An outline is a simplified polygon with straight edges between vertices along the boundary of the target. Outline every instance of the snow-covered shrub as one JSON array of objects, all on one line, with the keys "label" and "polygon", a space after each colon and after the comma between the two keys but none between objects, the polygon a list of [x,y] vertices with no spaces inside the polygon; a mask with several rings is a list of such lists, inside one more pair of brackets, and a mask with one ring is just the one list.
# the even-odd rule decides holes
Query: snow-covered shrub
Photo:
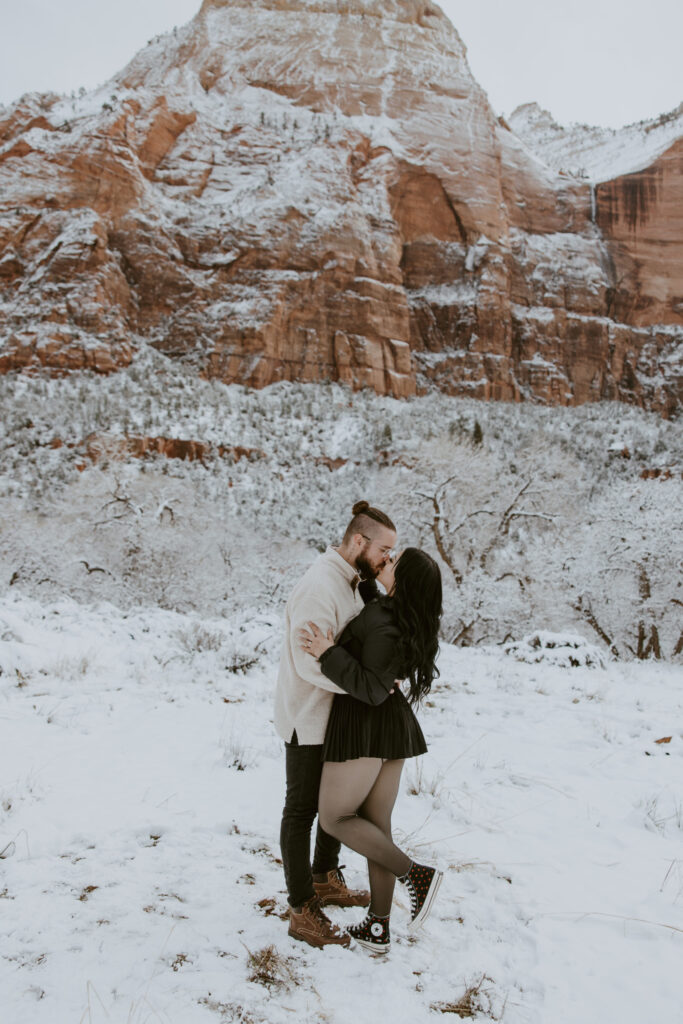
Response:
[{"label": "snow-covered shrub", "polygon": [[220,631],[210,630],[195,622],[191,627],[179,630],[177,635],[180,647],[188,654],[219,651],[225,641],[225,636]]},{"label": "snow-covered shrub", "polygon": [[503,648],[506,654],[513,656],[516,660],[530,664],[541,663],[563,668],[578,667],[605,668],[605,657],[597,647],[589,643],[582,636],[566,633],[555,633],[547,631],[538,631],[526,636],[521,640],[508,643]]},{"label": "snow-covered shrub", "polygon": [[229,630],[225,631],[207,628],[203,624],[195,622],[190,626],[182,627],[177,634],[177,642],[183,657],[191,661],[196,657],[215,654],[219,656],[217,660],[223,670],[231,674],[244,674],[258,663],[261,657],[261,651],[251,643],[248,637]]},{"label": "snow-covered shrub", "polygon": [[[539,629],[583,631],[618,657],[683,657],[679,579],[673,568],[683,556],[683,530],[676,514],[682,499],[683,436],[676,423],[614,402],[570,408],[480,402],[432,393],[405,402],[332,384],[278,383],[260,391],[193,377],[188,369],[143,346],[131,367],[104,379],[84,372],[60,380],[11,374],[0,377],[0,524],[0,582],[46,601],[68,595],[83,603],[104,600],[122,607],[150,605],[178,612],[228,617],[246,606],[280,612],[291,588],[318,552],[340,540],[354,501],[365,497],[389,513],[399,528],[398,546],[422,546],[439,560],[444,578],[443,639],[463,645],[504,642]],[[184,461],[159,455],[138,460],[114,446],[125,435],[202,442],[204,460]],[[91,459],[92,445],[108,457]]]}]

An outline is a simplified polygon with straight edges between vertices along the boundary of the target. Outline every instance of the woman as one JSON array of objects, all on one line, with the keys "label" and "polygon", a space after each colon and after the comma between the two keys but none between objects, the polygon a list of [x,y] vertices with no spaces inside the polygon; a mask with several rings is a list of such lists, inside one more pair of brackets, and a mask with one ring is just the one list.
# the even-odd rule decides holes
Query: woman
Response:
[{"label": "woman", "polygon": [[[411,899],[411,931],[420,926],[427,917],[443,876],[437,869],[415,863],[392,842],[391,815],[398,790],[404,759],[426,752],[424,737],[411,707],[429,691],[437,672],[438,630],[442,607],[442,587],[439,567],[426,552],[408,547],[397,560],[387,562],[378,577],[388,596],[377,596],[347,625],[336,644],[330,632],[326,638],[314,623],[300,635],[302,648],[319,660],[324,675],[353,696],[336,694],[327,727],[322,756],[324,763],[320,788],[319,819],[324,830],[367,858],[372,900],[366,920],[347,930],[362,945],[377,952],[387,952],[390,945],[389,919],[396,878],[407,886]],[[395,680],[409,679],[409,693],[407,701]]]}]

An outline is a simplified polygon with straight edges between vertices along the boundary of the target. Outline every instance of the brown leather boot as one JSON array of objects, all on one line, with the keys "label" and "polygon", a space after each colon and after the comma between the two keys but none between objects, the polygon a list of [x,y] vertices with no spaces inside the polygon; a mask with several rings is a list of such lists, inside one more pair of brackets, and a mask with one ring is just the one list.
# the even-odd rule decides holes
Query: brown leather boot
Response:
[{"label": "brown leather boot", "polygon": [[349,947],[351,939],[349,935],[332,923],[322,911],[318,897],[314,895],[301,908],[299,912],[290,907],[290,921],[288,934],[292,937],[319,948],[329,944],[334,944]]},{"label": "brown leather boot", "polygon": [[314,890],[320,901],[321,906],[357,907],[367,907],[370,903],[370,893],[366,890],[356,890],[348,888],[340,867],[327,872],[325,881],[319,882],[313,881]]}]

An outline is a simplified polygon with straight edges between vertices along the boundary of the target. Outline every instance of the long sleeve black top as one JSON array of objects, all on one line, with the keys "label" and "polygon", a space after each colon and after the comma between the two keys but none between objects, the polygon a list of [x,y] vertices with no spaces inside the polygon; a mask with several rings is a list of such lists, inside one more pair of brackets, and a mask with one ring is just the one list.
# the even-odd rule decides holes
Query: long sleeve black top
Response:
[{"label": "long sleeve black top", "polygon": [[393,688],[397,677],[398,663],[397,655],[400,632],[394,620],[391,597],[379,597],[369,603],[345,628],[336,644],[324,651],[319,660],[323,674],[347,693],[364,703],[376,706],[384,702]]}]

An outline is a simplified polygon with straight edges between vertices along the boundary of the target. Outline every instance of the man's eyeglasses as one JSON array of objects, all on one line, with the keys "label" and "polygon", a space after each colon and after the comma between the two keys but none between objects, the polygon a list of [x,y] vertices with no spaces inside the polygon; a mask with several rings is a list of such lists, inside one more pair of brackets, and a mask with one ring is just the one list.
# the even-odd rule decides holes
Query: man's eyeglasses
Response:
[{"label": "man's eyeglasses", "polygon": [[[389,559],[393,561],[396,556],[396,549],[392,549],[387,551],[385,549],[384,553]],[[372,543],[372,539],[366,535],[360,534],[368,543]]]}]

